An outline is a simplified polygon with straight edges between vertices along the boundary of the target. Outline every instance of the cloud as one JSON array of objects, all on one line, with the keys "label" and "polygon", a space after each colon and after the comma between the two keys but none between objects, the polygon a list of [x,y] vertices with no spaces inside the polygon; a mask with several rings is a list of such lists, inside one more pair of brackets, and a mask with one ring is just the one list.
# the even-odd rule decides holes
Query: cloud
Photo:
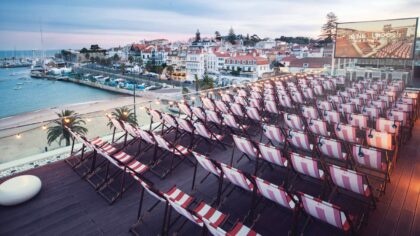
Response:
[{"label": "cloud", "polygon": [[[236,33],[247,34],[255,33],[263,37],[277,37],[281,35],[317,37],[320,33],[321,26],[325,21],[325,15],[332,10],[342,22],[393,18],[418,16],[420,9],[419,1],[407,0],[402,1],[396,0],[376,1],[356,0],[351,1],[337,0],[281,0],[214,0],[210,1],[198,0],[144,0],[140,1],[130,0],[113,1],[109,0],[75,0],[71,1],[61,0],[50,1],[46,0],[28,1],[16,0],[14,1],[0,1],[0,46],[4,49],[29,47],[34,48],[39,46],[39,31],[41,24],[45,35],[45,45],[49,48],[61,48],[87,46],[95,40],[108,44],[112,44],[112,40],[117,40],[114,44],[124,44],[124,40],[128,43],[155,35],[171,39],[187,38],[194,35],[195,31],[199,28],[203,35],[213,35],[216,30],[226,35],[230,27],[234,28]],[[26,33],[34,38],[21,38]],[[70,42],[69,37],[78,42]]]}]

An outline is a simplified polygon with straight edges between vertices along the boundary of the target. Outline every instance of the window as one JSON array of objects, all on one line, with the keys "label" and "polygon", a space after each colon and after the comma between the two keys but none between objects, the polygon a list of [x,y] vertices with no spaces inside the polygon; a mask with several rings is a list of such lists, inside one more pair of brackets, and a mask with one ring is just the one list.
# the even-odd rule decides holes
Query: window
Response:
[{"label": "window", "polygon": [[308,68],[309,66],[309,64],[307,63],[303,63],[303,68]]}]

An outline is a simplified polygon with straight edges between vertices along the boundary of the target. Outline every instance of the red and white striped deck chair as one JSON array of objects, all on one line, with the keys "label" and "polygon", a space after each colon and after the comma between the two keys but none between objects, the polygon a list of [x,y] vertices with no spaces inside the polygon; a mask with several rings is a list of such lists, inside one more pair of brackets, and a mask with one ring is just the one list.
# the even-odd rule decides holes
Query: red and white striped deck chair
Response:
[{"label": "red and white striped deck chair", "polygon": [[[227,165],[223,163],[220,163],[221,168],[224,176],[227,180],[236,186],[247,191],[255,193],[253,195],[255,195],[257,190],[254,184],[253,183],[253,179],[242,171],[235,168]],[[254,206],[254,201],[252,201],[251,207],[251,211],[253,210]]]},{"label": "red and white striped deck chair", "polygon": [[387,103],[385,101],[379,100],[373,100],[369,103],[375,107],[380,109],[382,111],[380,112],[385,112],[385,111],[387,108]]},{"label": "red and white striped deck chair", "polygon": [[244,125],[239,123],[233,114],[223,114],[223,124],[227,126],[230,129],[231,133],[235,133],[235,131],[239,130],[239,131],[247,136],[249,136],[246,131],[249,127],[248,125]]},{"label": "red and white striped deck chair", "polygon": [[205,111],[206,113],[207,121],[212,123],[216,125],[218,128],[222,125],[223,121],[221,116],[218,112],[211,110],[207,110]]},{"label": "red and white striped deck chair", "polygon": [[141,149],[141,145],[143,141],[142,138],[141,134],[138,127],[134,126],[134,125],[124,121],[122,121],[122,125],[123,124],[125,129],[130,136],[132,136],[133,140],[132,139],[131,143],[138,142],[138,147],[137,154],[135,155],[136,157],[143,151],[145,151],[149,148],[145,148],[144,150]]},{"label": "red and white striped deck chair", "polygon": [[374,209],[376,204],[375,202],[371,186],[370,185],[366,176],[362,174],[352,170],[346,169],[345,168],[333,165],[329,165],[329,171],[331,179],[334,184],[337,188],[335,190],[339,192],[339,188],[349,191],[358,195],[364,200]]},{"label": "red and white striped deck chair", "polygon": [[249,106],[252,107],[259,109],[257,110],[262,110],[262,99],[250,98],[249,101]]},{"label": "red and white striped deck chair", "polygon": [[322,85],[324,89],[325,90],[331,92],[335,90],[335,88],[336,90],[335,85],[333,81],[326,80],[328,81],[324,81],[322,84]]},{"label": "red and white striped deck chair", "polygon": [[348,100],[351,98],[352,98],[352,96],[349,92],[345,91],[338,91],[337,94],[338,95],[342,97],[347,101]]},{"label": "red and white striped deck chair", "polygon": [[366,129],[368,126],[368,117],[364,115],[360,114],[347,114],[347,121],[350,125],[358,128],[359,129]]},{"label": "red and white striped deck chair", "polygon": [[351,88],[346,88],[346,92],[347,90],[351,95],[352,93],[352,97],[358,96],[356,95],[359,93],[359,89],[357,88],[353,88],[355,87]]},{"label": "red and white striped deck chair", "polygon": [[[170,168],[160,175],[158,174],[162,179],[172,172],[172,170],[176,168],[183,160],[186,160],[193,164],[192,162],[187,156],[190,152],[190,150],[186,147],[182,145],[178,144],[172,144],[167,141],[164,137],[158,134],[154,133],[153,134],[153,135],[158,147],[164,151],[165,151],[171,154],[171,163]],[[174,161],[175,157],[178,157],[182,160],[178,162],[178,163],[174,165]],[[154,163],[154,166],[157,166],[159,163]],[[154,157],[158,160],[161,158],[159,158]]]},{"label": "red and white striped deck chair", "polygon": [[361,113],[368,116],[371,121],[373,122],[378,118],[379,118],[381,113],[379,108],[373,107],[366,107],[366,106],[362,108]]},{"label": "red and white striped deck chair", "polygon": [[221,96],[222,101],[227,102],[225,103],[230,103],[234,102],[234,100],[232,95],[227,93],[222,93]]},{"label": "red and white striped deck chair", "polygon": [[345,149],[340,141],[328,138],[322,137],[318,137],[317,139],[317,143],[318,149],[322,157],[326,157],[330,159],[338,161],[347,165],[348,163],[348,156],[344,149]]},{"label": "red and white striped deck chair", "polygon": [[311,118],[307,119],[308,126],[308,130],[314,135],[320,135],[328,137],[330,136],[330,131],[329,133],[326,121],[317,119],[309,119]]},{"label": "red and white striped deck chair", "polygon": [[258,191],[261,195],[270,200],[281,206],[291,210],[293,211],[297,210],[298,206],[298,201],[297,197],[293,195],[288,193],[284,188],[269,182],[258,177],[254,177],[255,182],[258,189]]},{"label": "red and white striped deck chair", "polygon": [[248,94],[246,90],[244,89],[238,89],[237,92],[238,96],[241,97],[248,97]]},{"label": "red and white striped deck chair", "polygon": [[311,102],[314,98],[314,94],[313,89],[308,87],[309,88],[306,88],[302,89],[302,93],[305,98],[305,99],[309,99]]},{"label": "red and white striped deck chair", "polygon": [[288,90],[284,89],[278,89],[277,92],[278,97],[284,96],[288,96]]},{"label": "red and white striped deck chair", "polygon": [[391,120],[383,118],[378,118],[376,121],[376,130],[384,132],[389,132],[387,133],[395,134],[397,139],[398,139],[400,132],[400,123],[399,121]]},{"label": "red and white striped deck chair", "polygon": [[382,151],[378,149],[367,147],[360,145],[352,145],[353,160],[356,165],[356,169],[365,173],[371,176],[378,178],[382,181],[381,192],[384,193],[386,189],[387,182],[389,182],[390,178],[390,173],[392,166],[392,160],[388,161]]},{"label": "red and white striped deck chair", "polygon": [[291,130],[288,131],[287,139],[288,141],[293,147],[303,151],[310,152],[312,152],[313,148],[313,146],[310,142],[307,133],[299,131]]},{"label": "red and white striped deck chair", "polygon": [[329,99],[327,100],[336,104],[343,104],[344,102],[344,100],[342,96],[338,95],[329,95],[327,98]]},{"label": "red and white striped deck chair", "polygon": [[357,137],[357,132],[355,127],[350,125],[339,123],[334,126],[334,128],[335,134],[337,138],[343,141],[353,143],[360,143],[360,141]]},{"label": "red and white striped deck chair", "polygon": [[267,101],[276,101],[277,99],[274,93],[272,94],[264,94],[264,100]]},{"label": "red and white striped deck chair", "polygon": [[386,102],[388,107],[392,105],[391,104],[394,102],[393,98],[387,95],[378,95],[378,99],[382,101],[385,101]]},{"label": "red and white striped deck chair", "polygon": [[335,124],[340,123],[341,119],[340,117],[340,113],[336,111],[332,111],[324,110],[323,113],[323,120],[327,121],[330,125],[334,125]]},{"label": "red and white striped deck chair", "polygon": [[356,112],[356,108],[355,104],[351,103],[345,103],[345,104],[343,103],[338,105],[338,109],[341,113],[345,114],[349,114],[354,113]]},{"label": "red and white striped deck chair", "polygon": [[349,102],[355,104],[358,109],[360,109],[364,104],[364,103],[363,99],[356,97],[354,98],[349,98]]},{"label": "red and white striped deck chair", "polygon": [[246,97],[236,96],[234,97],[235,103],[236,103],[240,104],[244,106],[248,106],[248,101],[247,103]]},{"label": "red and white striped deck chair", "polygon": [[216,110],[216,106],[213,100],[210,98],[203,96],[202,95],[201,99],[203,106],[204,109],[215,111]]},{"label": "red and white striped deck chair", "polygon": [[365,93],[360,93],[359,92],[358,97],[364,100],[365,104],[371,103],[370,102],[373,98],[371,94]]},{"label": "red and white striped deck chair", "polygon": [[286,95],[288,96],[283,95],[281,96],[279,96],[279,103],[281,107],[288,109],[293,109],[295,108],[290,97],[290,96]]},{"label": "red and white striped deck chair", "polygon": [[[150,131],[155,130],[160,126],[162,126],[162,131],[163,129],[163,121],[162,116],[160,111],[154,109],[148,108],[146,108],[147,113],[150,115],[151,119],[150,121],[150,125],[149,129]],[[158,125],[153,129],[152,130],[153,123],[158,123]]]},{"label": "red and white striped deck chair", "polygon": [[324,94],[324,89],[322,85],[315,85],[313,89],[314,89],[314,91],[315,95],[319,96],[323,96]]},{"label": "red and white striped deck chair", "polygon": [[246,117],[244,110],[244,106],[238,103],[232,103],[230,106],[232,112],[237,118],[241,118],[242,119]]},{"label": "red and white striped deck chair", "polygon": [[179,129],[181,134],[179,138],[181,138],[186,135],[188,135],[190,139],[190,144],[189,148],[192,148],[194,144],[194,142],[195,128],[193,124],[190,120],[178,117],[176,118],[179,125]]},{"label": "red and white striped deck chair", "polygon": [[215,103],[216,107],[218,111],[224,114],[226,114],[230,113],[230,110],[226,103],[227,102],[225,102],[221,100],[216,100]]},{"label": "red and white striped deck chair", "polygon": [[163,124],[166,130],[164,130],[164,133],[168,133],[172,131],[173,129],[175,132],[175,139],[177,138],[179,126],[174,116],[170,114],[166,113],[161,113],[163,121]]},{"label": "red and white striped deck chair", "polygon": [[300,175],[307,176],[322,181],[323,183],[325,179],[325,175],[324,171],[319,168],[320,165],[317,159],[306,156],[301,155],[297,153],[291,152],[290,153],[290,159],[293,169]]},{"label": "red and white striped deck chair", "polygon": [[260,92],[255,91],[251,91],[250,93],[250,97],[256,99],[262,99],[263,98]]},{"label": "red and white striped deck chair", "polygon": [[264,122],[265,120],[265,118],[263,118],[258,108],[248,106],[248,107],[245,108],[247,117],[252,120],[258,123]]},{"label": "red and white striped deck chair", "polygon": [[[355,231],[353,228],[353,220],[349,217],[347,213],[343,211],[337,206],[331,203],[322,200],[301,192],[299,192],[298,195],[302,204],[304,210],[309,216],[317,219],[323,222],[331,225],[344,231],[344,232],[348,232]],[[302,231],[303,232],[305,230],[310,218],[308,218]]]},{"label": "red and white striped deck chair", "polygon": [[[253,158],[256,160],[260,155],[259,151],[257,147],[254,142],[250,139],[233,134],[232,133],[232,137],[235,144],[235,147],[232,151],[231,164],[232,165],[234,154],[235,148],[239,149],[242,153],[242,154],[238,160],[238,163],[244,156],[249,159]],[[254,169],[257,169],[258,165],[257,167]]]},{"label": "red and white striped deck chair", "polygon": [[[128,137],[127,136],[127,132],[124,128],[123,123],[122,125],[121,121],[120,121],[113,117],[109,115],[107,115],[108,119],[111,121],[113,128],[112,140],[111,142],[113,143],[118,141],[122,138]],[[122,133],[124,134],[117,138],[115,137],[117,130],[124,132]]]},{"label": "red and white striped deck chair", "polygon": [[180,113],[180,114],[182,113],[186,115],[189,119],[193,119],[192,118],[193,113],[190,107],[187,103],[182,102],[178,102],[180,103],[177,103]]},{"label": "red and white striped deck chair", "polygon": [[298,91],[295,91],[291,92],[291,97],[294,102],[299,104],[303,104],[305,103],[302,93],[301,93]]},{"label": "red and white striped deck chair", "polygon": [[400,121],[402,126],[411,126],[411,125],[409,121],[409,114],[407,112],[394,110],[389,109],[387,112],[387,118],[391,120],[395,120]]},{"label": "red and white striped deck chair", "polygon": [[268,138],[270,144],[271,143],[273,145],[277,145],[279,144],[285,146],[286,142],[286,139],[280,127],[273,125],[267,124],[263,124],[262,127],[264,136]]},{"label": "red and white striped deck chair", "polygon": [[323,110],[330,111],[334,110],[332,103],[328,101],[318,101],[317,103],[318,109]]},{"label": "red and white striped deck chair", "polygon": [[260,155],[259,157],[268,162],[282,167],[288,167],[288,161],[286,157],[284,157],[280,148],[269,145],[268,144],[258,143],[258,147]]},{"label": "red and white striped deck chair", "polygon": [[265,107],[265,111],[271,114],[278,115],[280,114],[279,110],[277,106],[277,102],[274,100],[265,100],[264,103]]},{"label": "red and white striped deck chair", "polygon": [[319,114],[317,109],[315,107],[309,106],[302,106],[301,109],[302,116],[308,119],[317,119],[319,118]]},{"label": "red and white striped deck chair", "polygon": [[[196,134],[204,140],[209,144],[209,151],[211,151],[213,147],[212,143],[214,144],[218,144],[224,149],[226,149],[225,144],[221,141],[223,140],[225,136],[220,134],[215,133],[210,131],[203,123],[198,121],[194,125]],[[195,144],[198,145],[198,143]]]},{"label": "red and white striped deck chair", "polygon": [[223,180],[223,176],[219,165],[217,161],[210,159],[206,156],[193,151],[193,155],[197,161],[194,170],[194,172],[192,184],[192,189],[194,189],[195,185],[196,176],[198,164],[205,169],[208,173],[199,183],[203,183],[207,177],[211,174],[215,175],[218,179],[219,184],[217,194],[216,202],[219,203],[220,201],[222,186]]},{"label": "red and white striped deck chair", "polygon": [[[176,200],[171,198],[167,198],[169,204],[176,212],[192,222],[197,225],[201,227],[205,226],[204,225],[203,221],[190,210],[177,202]],[[169,230],[169,226],[173,226],[172,225],[170,221],[172,219],[168,219],[168,225],[166,230]]]},{"label": "red and white striped deck chair", "polygon": [[383,149],[389,151],[395,151],[395,147],[393,144],[393,135],[387,132],[382,132],[372,129],[367,129],[366,132],[366,136],[367,144],[372,147]]},{"label": "red and white striped deck chair", "polygon": [[207,119],[205,111],[202,107],[192,107],[192,111],[195,117],[199,120],[203,122],[207,122]]},{"label": "red and white striped deck chair", "polygon": [[227,220],[228,216],[222,212],[214,208],[202,201],[198,205],[193,211],[195,214],[197,216],[204,222],[207,228],[209,227],[206,225],[211,225],[210,227],[213,229],[221,229],[220,226]]},{"label": "red and white striped deck chair", "polygon": [[303,131],[305,130],[305,127],[303,122],[300,116],[294,114],[284,113],[284,120],[287,127],[294,130]]}]

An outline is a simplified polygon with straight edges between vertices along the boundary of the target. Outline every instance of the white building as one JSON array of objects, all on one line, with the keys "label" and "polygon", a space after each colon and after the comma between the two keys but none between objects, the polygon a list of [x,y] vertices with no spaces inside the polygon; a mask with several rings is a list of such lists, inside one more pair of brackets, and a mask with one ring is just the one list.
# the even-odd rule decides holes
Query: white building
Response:
[{"label": "white building", "polygon": [[186,71],[187,77],[186,75],[186,80],[193,81],[195,80],[195,76],[199,77],[198,78],[198,79],[202,79],[205,71],[205,55],[202,49],[192,49],[187,52],[186,63]]},{"label": "white building", "polygon": [[248,54],[244,55],[236,55],[225,59],[225,66],[224,68],[227,72],[232,71],[240,71],[241,74],[249,75],[253,77],[261,77],[262,75],[263,74],[267,72],[271,72],[269,60],[267,59],[259,56]]}]

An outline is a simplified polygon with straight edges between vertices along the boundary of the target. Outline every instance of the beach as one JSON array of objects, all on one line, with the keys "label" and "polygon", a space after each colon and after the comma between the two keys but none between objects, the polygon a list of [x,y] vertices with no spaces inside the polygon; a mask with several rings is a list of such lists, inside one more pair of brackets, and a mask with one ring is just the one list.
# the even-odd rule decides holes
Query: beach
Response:
[{"label": "beach", "polygon": [[[73,110],[82,115],[86,122],[86,126],[89,130],[87,136],[89,138],[108,135],[113,131],[107,126],[108,120],[105,113],[110,113],[117,107],[128,106],[133,107],[133,97],[119,97],[117,98],[66,105],[24,113],[13,116],[0,119],[0,129],[3,130],[0,137],[0,149],[3,153],[0,157],[0,164],[43,152],[52,150],[65,146],[64,140],[60,146],[58,142],[55,142],[50,145],[47,144],[47,130],[43,128],[43,124],[47,126],[50,124],[40,122],[57,118],[56,113],[62,110],[67,109]],[[146,105],[155,108],[160,108],[161,104],[154,103],[152,99],[147,98],[137,97],[136,100],[137,107],[136,112],[139,124],[144,125],[149,124],[149,117],[141,107]],[[9,128],[18,126],[24,126],[20,128]],[[16,134],[22,134],[17,138]]]}]

